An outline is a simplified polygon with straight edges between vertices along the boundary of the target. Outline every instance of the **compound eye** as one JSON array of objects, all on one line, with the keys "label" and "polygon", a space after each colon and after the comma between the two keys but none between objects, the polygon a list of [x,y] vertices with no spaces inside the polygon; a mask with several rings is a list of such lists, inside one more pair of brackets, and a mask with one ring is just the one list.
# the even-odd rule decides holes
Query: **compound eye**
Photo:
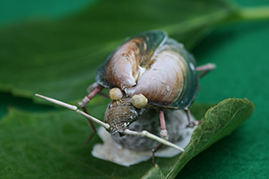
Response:
[{"label": "compound eye", "polygon": [[142,108],[146,107],[146,106],[148,103],[148,99],[142,94],[137,94],[139,95],[134,95],[131,99],[131,103],[137,108]]},{"label": "compound eye", "polygon": [[123,96],[123,95],[122,91],[118,88],[112,88],[109,93],[111,99],[114,100],[118,100],[122,98]]}]

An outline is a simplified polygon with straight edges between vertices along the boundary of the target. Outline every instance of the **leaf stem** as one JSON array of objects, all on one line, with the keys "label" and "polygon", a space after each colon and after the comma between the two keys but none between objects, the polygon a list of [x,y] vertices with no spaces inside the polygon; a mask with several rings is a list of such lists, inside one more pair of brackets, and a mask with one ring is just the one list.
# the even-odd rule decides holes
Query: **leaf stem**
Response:
[{"label": "leaf stem", "polygon": [[264,6],[266,7],[260,7],[244,8],[240,8],[234,20],[245,21],[252,21],[265,20],[269,20],[269,6]]}]

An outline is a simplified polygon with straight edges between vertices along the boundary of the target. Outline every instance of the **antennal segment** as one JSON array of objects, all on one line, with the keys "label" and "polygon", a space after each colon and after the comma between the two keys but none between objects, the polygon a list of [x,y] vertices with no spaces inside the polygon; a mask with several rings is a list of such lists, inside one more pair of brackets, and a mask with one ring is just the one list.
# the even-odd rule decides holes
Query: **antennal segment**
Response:
[{"label": "antennal segment", "polygon": [[103,122],[96,118],[95,118],[92,116],[80,110],[79,110],[77,106],[71,105],[55,99],[48,97],[38,94],[35,94],[35,96],[39,97],[46,100],[59,105],[65,107],[74,111],[80,114],[93,121],[94,122],[95,122],[102,126],[106,129],[109,130],[110,126],[109,124]]},{"label": "antennal segment", "polygon": [[180,147],[172,143],[157,136],[152,134],[147,131],[144,130],[141,132],[134,131],[127,129],[122,133],[129,135],[134,135],[143,137],[147,137],[154,140],[159,142],[170,147],[172,147],[178,150],[183,151],[185,150]]}]

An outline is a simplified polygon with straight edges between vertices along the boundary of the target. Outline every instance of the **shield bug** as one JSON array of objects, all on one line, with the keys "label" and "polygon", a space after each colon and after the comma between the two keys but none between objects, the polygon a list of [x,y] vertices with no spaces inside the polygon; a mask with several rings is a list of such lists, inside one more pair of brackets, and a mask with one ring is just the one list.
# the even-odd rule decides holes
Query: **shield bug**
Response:
[{"label": "shield bug", "polygon": [[[38,95],[38,96],[69,108],[87,117],[94,131],[95,131],[89,139],[89,141],[97,130],[92,122],[93,121],[103,125],[107,131],[112,134],[114,140],[127,148],[138,150],[145,150],[152,149],[152,157],[154,165],[154,153],[164,144],[183,151],[182,149],[173,143],[181,139],[176,126],[181,125],[175,118],[176,111],[182,109],[186,112],[188,120],[188,126],[193,127],[196,123],[191,118],[190,112],[188,107],[192,104],[198,91],[198,85],[199,79],[209,71],[215,68],[215,65],[209,64],[203,66],[197,67],[194,57],[184,48],[184,46],[173,39],[168,37],[166,33],[162,31],[148,31],[128,39],[113,52],[108,57],[99,68],[96,75],[96,83],[92,84],[93,91],[82,100],[79,104],[84,112],[78,110],[76,106],[71,106],[56,100]],[[90,116],[86,110],[86,106],[95,95],[101,94],[103,88],[109,89],[109,97],[113,100],[108,105],[103,122]],[[121,138],[125,135],[131,135],[148,137],[150,141],[131,137],[127,139]],[[135,124],[131,131],[129,127],[132,123]]]}]

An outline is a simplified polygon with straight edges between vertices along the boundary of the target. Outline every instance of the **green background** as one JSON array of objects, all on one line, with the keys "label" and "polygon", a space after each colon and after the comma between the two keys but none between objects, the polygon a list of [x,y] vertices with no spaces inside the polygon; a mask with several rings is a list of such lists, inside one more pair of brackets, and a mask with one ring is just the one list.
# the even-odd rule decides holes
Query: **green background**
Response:
[{"label": "green background", "polygon": [[[189,162],[178,175],[179,178],[269,178],[269,156],[268,152],[269,142],[269,121],[267,117],[269,113],[267,101],[269,98],[268,92],[269,82],[268,78],[269,74],[268,65],[269,56],[268,52],[269,48],[269,22],[249,22],[220,27],[210,34],[195,47],[192,52],[198,60],[198,64],[204,64],[210,62],[217,64],[217,69],[213,72],[201,80],[201,89],[198,95],[196,102],[205,103],[216,103],[227,98],[248,98],[254,102],[256,106],[255,114],[246,122],[232,133],[230,136],[226,137],[201,153]],[[20,4],[21,1],[9,0],[1,1],[0,2],[0,25],[3,26],[30,19],[47,18],[60,18],[77,11],[89,2],[85,0],[75,1],[40,1],[26,0],[24,4]],[[7,115],[7,106],[13,106],[31,111],[45,110],[51,107],[33,104],[31,100],[15,97],[10,94],[1,92],[0,95],[0,117]],[[245,7],[252,7],[256,6],[269,5],[269,1],[255,0],[235,0],[241,5]]]}]

